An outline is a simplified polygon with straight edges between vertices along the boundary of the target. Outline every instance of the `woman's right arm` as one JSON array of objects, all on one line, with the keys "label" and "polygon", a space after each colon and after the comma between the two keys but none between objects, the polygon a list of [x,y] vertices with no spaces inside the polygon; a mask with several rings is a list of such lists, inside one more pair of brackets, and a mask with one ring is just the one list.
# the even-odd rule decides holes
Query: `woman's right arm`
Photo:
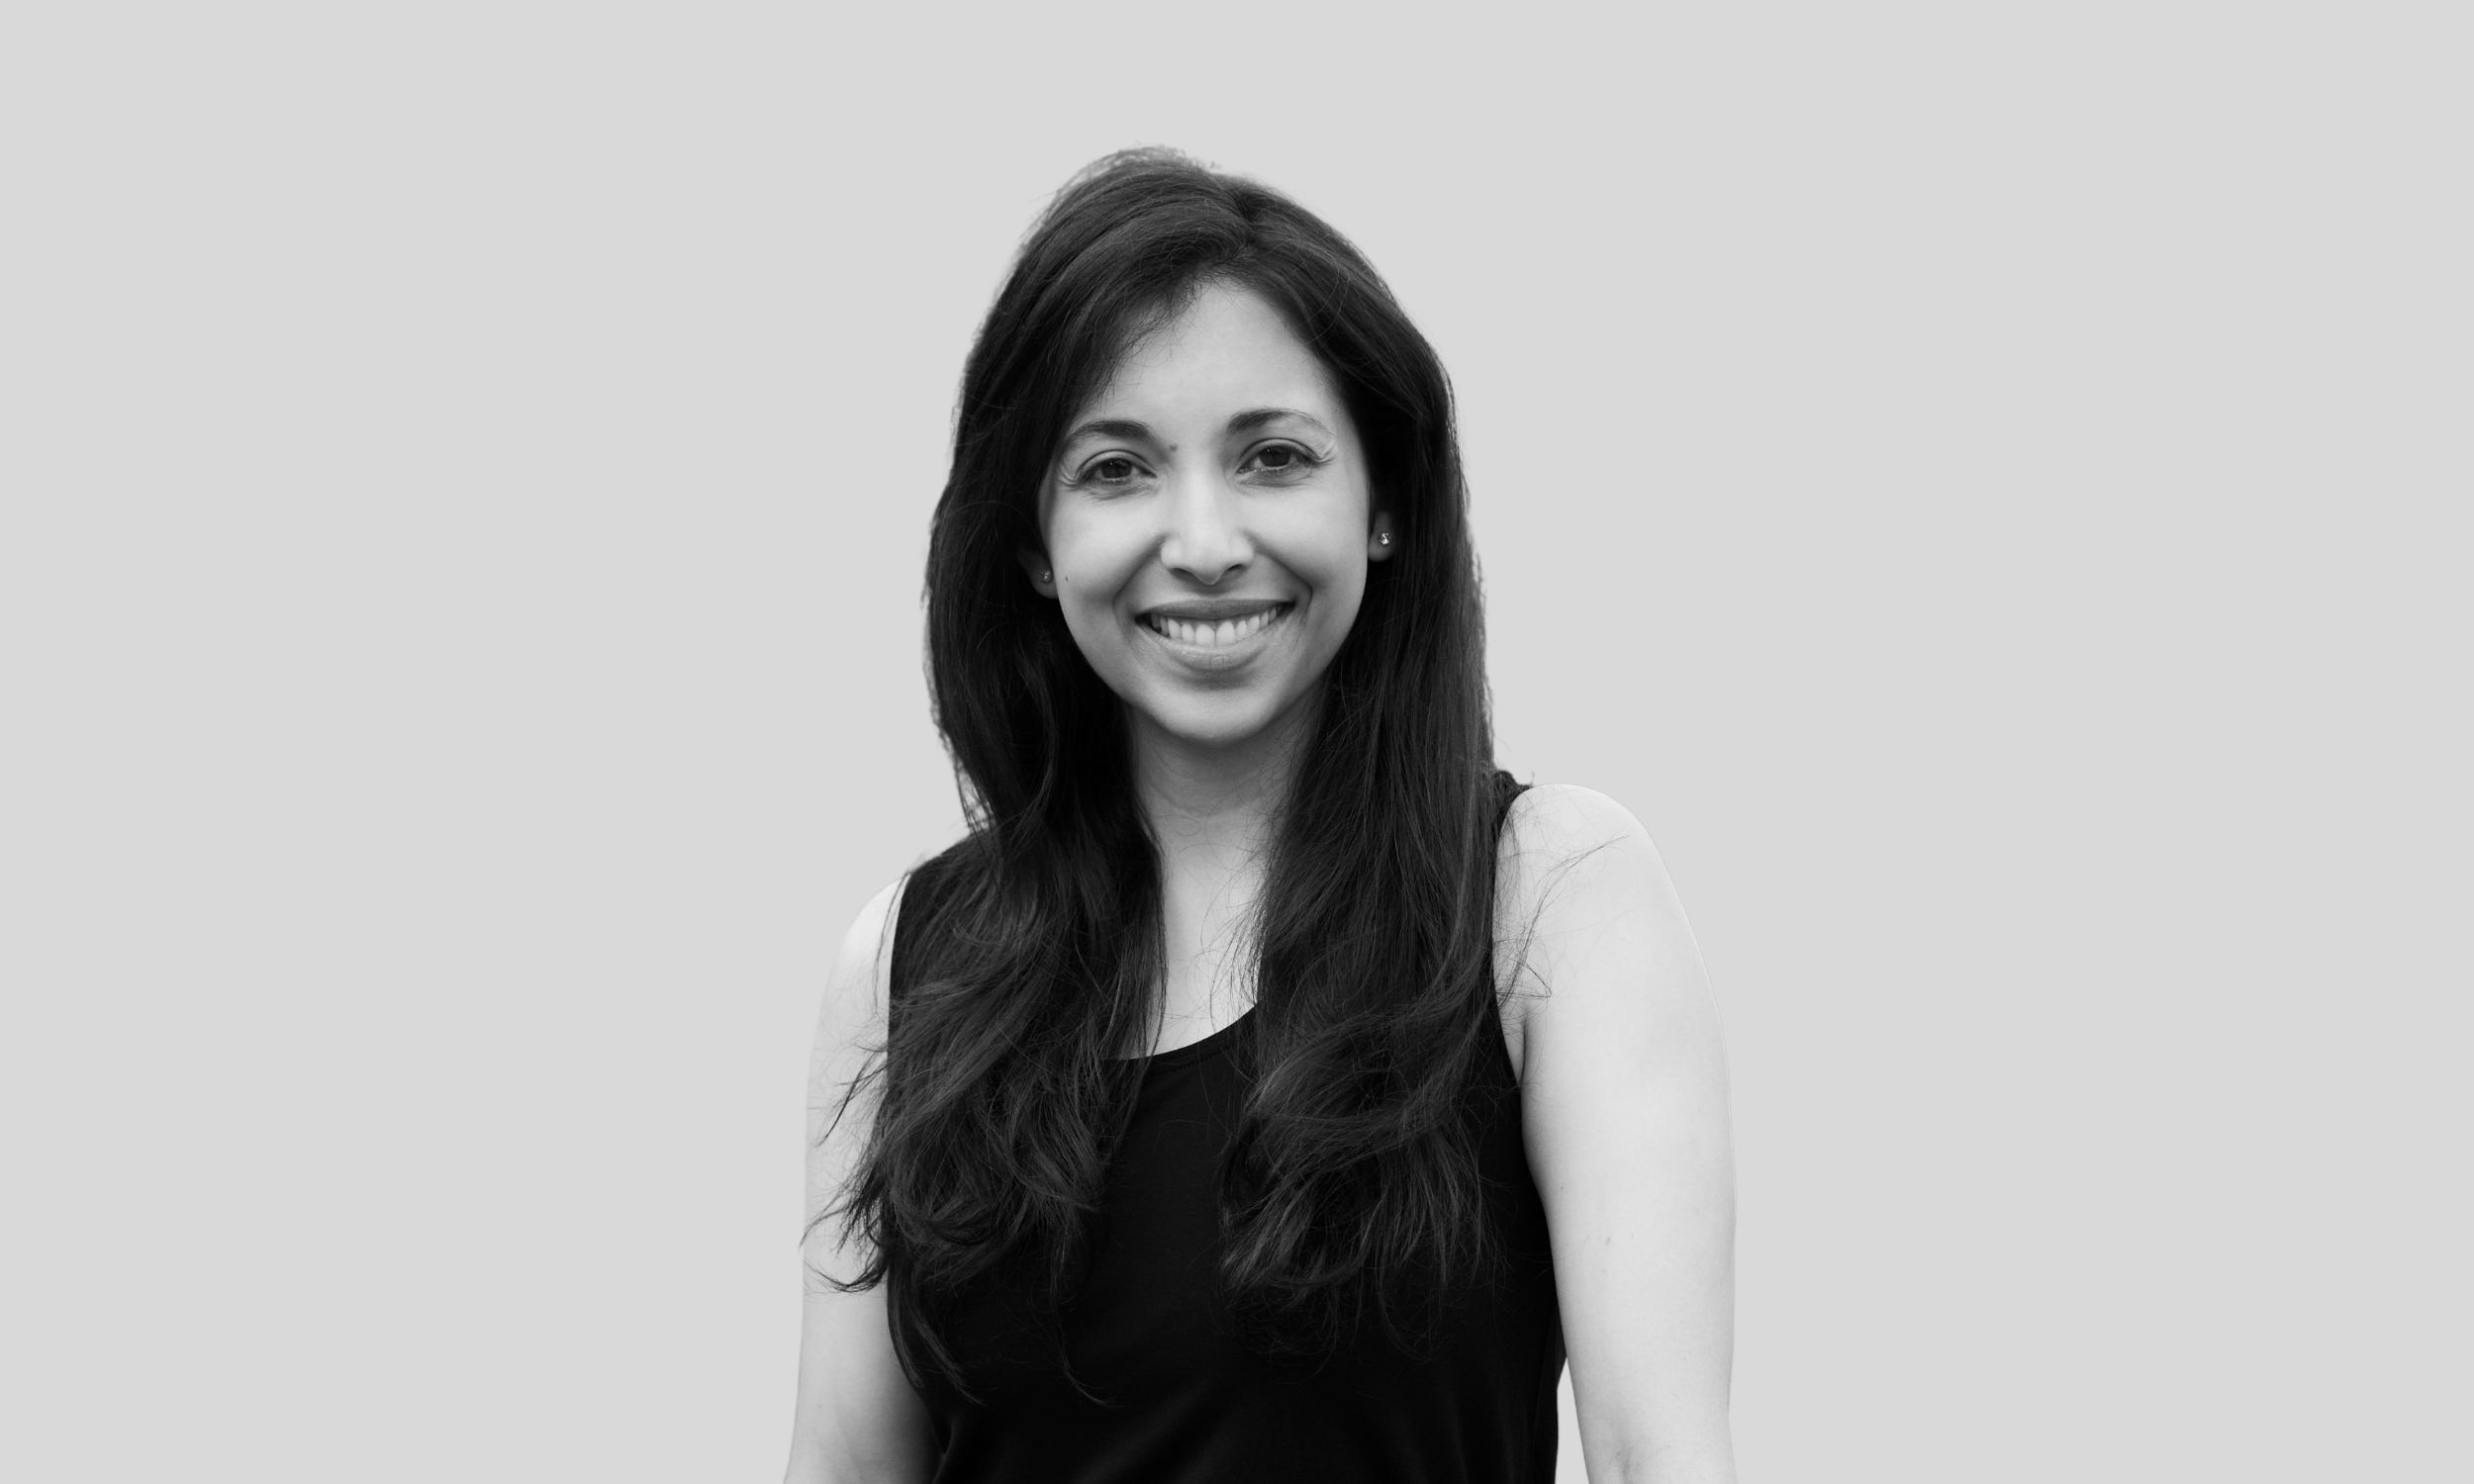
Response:
[{"label": "woman's right arm", "polygon": [[[837,1291],[820,1274],[849,1278],[874,1256],[857,1238],[846,1242],[838,1219],[830,1219],[811,1228],[802,1246],[806,1278],[795,1425],[786,1484],[916,1484],[930,1475],[932,1436],[924,1407],[903,1373],[892,1345],[883,1285],[852,1293]],[[864,1148],[875,1110],[875,1080],[844,1099],[884,1041],[893,927],[902,881],[880,892],[861,913],[842,946],[827,985],[810,1062],[807,1208],[811,1218],[839,1199]]]}]

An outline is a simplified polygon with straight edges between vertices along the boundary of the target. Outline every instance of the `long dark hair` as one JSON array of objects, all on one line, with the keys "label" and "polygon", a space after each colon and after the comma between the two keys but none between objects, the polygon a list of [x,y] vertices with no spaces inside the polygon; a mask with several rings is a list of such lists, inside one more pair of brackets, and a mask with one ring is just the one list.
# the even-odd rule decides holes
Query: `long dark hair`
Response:
[{"label": "long dark hair", "polygon": [[1326,674],[1317,723],[1278,827],[1258,911],[1256,1003],[1235,1034],[1256,1074],[1222,1177],[1223,1292],[1269,1347],[1329,1347],[1374,1311],[1394,1340],[1414,1344],[1441,1294],[1488,1260],[1475,1143],[1480,1067],[1498,1034],[1490,924],[1496,832],[1511,784],[1492,767],[1479,597],[1447,378],[1436,355],[1361,253],[1321,221],[1274,191],[1158,149],[1103,158],[1067,185],[1036,225],[980,331],[964,372],[951,472],[934,514],[926,585],[930,689],[970,816],[968,836],[910,876],[894,948],[888,1041],[871,1143],[838,1212],[876,1255],[846,1288],[887,1281],[907,1367],[958,1376],[945,1322],[960,1298],[988,1281],[1027,1283],[1053,1306],[1071,1293],[1112,1144],[1127,1115],[1163,969],[1158,856],[1133,794],[1122,706],[1080,654],[1057,608],[1024,581],[1016,552],[1041,547],[1037,497],[1067,423],[1134,341],[1215,282],[1251,289],[1277,309],[1334,378],[1366,448],[1376,507],[1391,514],[1397,555],[1371,567],[1359,615]]}]

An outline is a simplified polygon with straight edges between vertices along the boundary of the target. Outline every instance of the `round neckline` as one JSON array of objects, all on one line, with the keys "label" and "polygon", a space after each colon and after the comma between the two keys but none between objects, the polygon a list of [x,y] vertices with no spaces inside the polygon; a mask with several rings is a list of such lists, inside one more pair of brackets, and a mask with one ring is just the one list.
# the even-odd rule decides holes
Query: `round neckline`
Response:
[{"label": "round neckline", "polygon": [[1238,1030],[1254,1012],[1252,1006],[1224,1026],[1200,1039],[1183,1046],[1135,1060],[1147,1067],[1179,1067],[1225,1049]]}]

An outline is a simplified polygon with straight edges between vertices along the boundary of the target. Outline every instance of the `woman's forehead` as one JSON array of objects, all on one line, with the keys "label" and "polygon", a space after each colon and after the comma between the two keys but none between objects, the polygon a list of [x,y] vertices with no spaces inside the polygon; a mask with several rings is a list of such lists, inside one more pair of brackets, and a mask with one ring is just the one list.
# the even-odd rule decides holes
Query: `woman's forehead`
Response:
[{"label": "woman's forehead", "polygon": [[1233,413],[1257,409],[1294,409],[1329,423],[1339,412],[1340,401],[1327,367],[1294,333],[1285,317],[1259,293],[1238,285],[1215,283],[1201,288],[1189,303],[1136,339],[1071,423],[1077,426],[1095,420],[1134,420],[1158,427],[1171,423],[1189,426],[1223,423]]}]

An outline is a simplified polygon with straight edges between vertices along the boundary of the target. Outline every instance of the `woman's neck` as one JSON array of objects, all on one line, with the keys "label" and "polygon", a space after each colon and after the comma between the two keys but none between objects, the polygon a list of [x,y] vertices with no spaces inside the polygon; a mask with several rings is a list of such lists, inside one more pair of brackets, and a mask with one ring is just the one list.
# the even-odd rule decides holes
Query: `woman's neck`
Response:
[{"label": "woman's neck", "polygon": [[1241,744],[1203,747],[1137,722],[1133,740],[1136,792],[1160,852],[1165,979],[1152,1044],[1161,1051],[1191,1042],[1239,1016],[1253,1002],[1251,922],[1280,816],[1315,714],[1304,705]]},{"label": "woman's neck", "polygon": [[1231,870],[1258,861],[1268,848],[1313,718],[1313,707],[1301,704],[1242,742],[1207,745],[1172,735],[1140,718],[1134,718],[1131,750],[1136,797],[1164,857],[1164,869],[1175,869],[1169,857],[1185,858],[1197,867],[1216,862]]}]

